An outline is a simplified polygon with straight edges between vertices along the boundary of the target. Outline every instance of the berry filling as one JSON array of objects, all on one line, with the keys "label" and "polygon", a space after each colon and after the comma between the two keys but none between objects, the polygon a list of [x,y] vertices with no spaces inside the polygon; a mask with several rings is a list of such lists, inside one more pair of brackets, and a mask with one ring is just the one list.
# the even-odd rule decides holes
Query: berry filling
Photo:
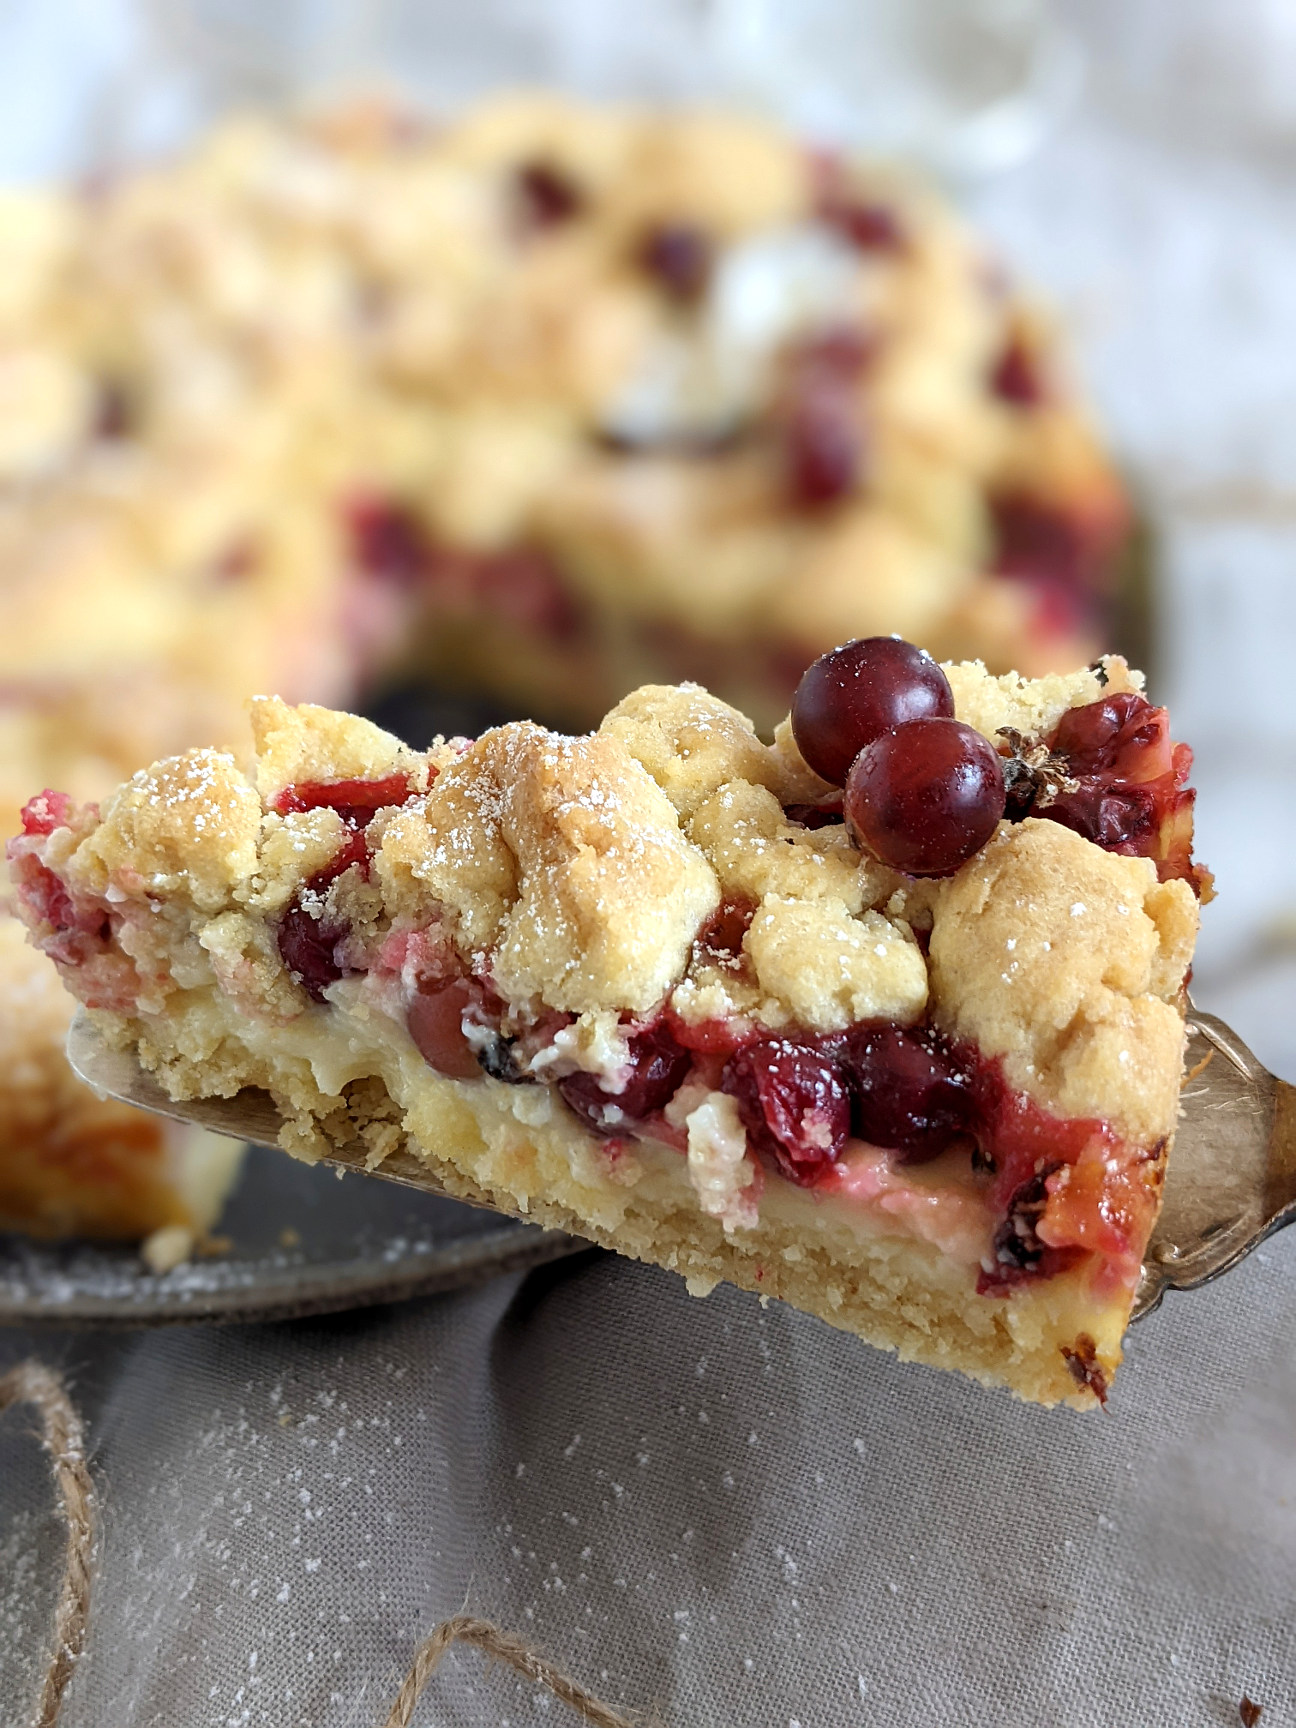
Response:
[{"label": "berry filling", "polygon": [[811,171],[816,184],[816,204],[818,217],[861,252],[894,252],[904,249],[905,235],[895,211],[875,198],[870,198],[854,190],[848,182],[845,166],[839,157],[829,153],[820,153],[811,158]]},{"label": "berry filling", "polygon": [[667,224],[653,229],[645,236],[639,256],[643,269],[653,277],[668,296],[683,304],[693,303],[702,296],[709,282],[713,258],[711,241],[703,230],[683,224]]},{"label": "berry filling", "polygon": [[916,1164],[932,1160],[954,1144],[966,1144],[974,1133],[976,1117],[971,1070],[965,1061],[934,1030],[885,1025],[856,1027],[844,1040],[841,1054],[852,1096],[852,1126],[855,1137],[891,1150],[900,1164]]},{"label": "berry filling", "polygon": [[724,900],[698,933],[693,945],[694,964],[718,965],[735,970],[741,969],[743,962],[743,941],[756,910],[756,903],[747,897],[731,897]]},{"label": "berry filling", "polygon": [[418,590],[423,600],[443,613],[457,616],[483,612],[525,631],[557,641],[569,641],[580,633],[582,619],[549,556],[535,547],[519,546],[494,552],[479,552],[437,544],[411,509],[396,500],[365,498],[348,503],[342,515],[356,569],[404,594]]},{"label": "berry filling", "polygon": [[721,1088],[735,1098],[750,1143],[772,1159],[786,1177],[800,1185],[811,1185],[821,1170],[839,1157],[851,1130],[851,1104],[843,1070],[830,1056],[806,1043],[773,1036],[743,1046],[725,1065]]},{"label": "berry filling", "polygon": [[379,809],[402,804],[412,796],[406,774],[396,774],[376,780],[348,779],[330,782],[302,782],[287,787],[272,800],[271,808],[281,814],[327,808],[335,810],[350,827],[363,829]]},{"label": "berry filling", "polygon": [[613,1092],[601,1084],[594,1073],[577,1072],[560,1079],[557,1088],[568,1105],[595,1133],[619,1134],[626,1126],[658,1113],[677,1092],[692,1065],[692,1054],[678,1043],[664,1019],[629,1039],[629,1058],[621,1089]]},{"label": "berry filling", "polygon": [[849,326],[823,332],[794,347],[788,356],[788,382],[778,416],[782,433],[787,494],[793,507],[811,512],[834,504],[854,490],[864,471],[865,443],[856,394],[856,383],[872,355],[873,346],[865,334]]},{"label": "berry filling", "polygon": [[308,879],[282,916],[277,933],[277,945],[284,964],[313,1001],[323,1002],[325,989],[346,974],[348,969],[339,956],[339,949],[351,931],[347,922],[329,910],[325,899],[332,885],[353,865],[368,873],[368,847],[362,830],[351,835],[328,865]]},{"label": "berry filling", "polygon": [[22,810],[20,819],[23,835],[47,837],[57,829],[70,824],[74,806],[70,795],[51,789],[47,789],[28,801]]},{"label": "berry filling", "polygon": [[379,809],[401,805],[414,796],[406,774],[395,774],[371,781],[352,778],[329,782],[300,782],[284,788],[272,801],[271,808],[281,815],[324,808],[334,809],[351,832],[328,865],[311,876],[282,915],[277,932],[277,946],[286,967],[314,1002],[323,1001],[326,988],[349,972],[338,951],[350,933],[349,923],[329,908],[326,899],[331,886],[354,866],[368,876],[369,858],[366,830]]},{"label": "berry filling", "polygon": [[523,228],[527,232],[543,231],[563,225],[577,216],[584,207],[585,199],[579,187],[560,169],[548,162],[538,160],[522,164],[515,172],[514,185]]},{"label": "berry filling", "polygon": [[1015,814],[1033,814],[1056,821],[1110,852],[1153,859],[1161,880],[1184,879],[1200,894],[1207,876],[1191,859],[1194,791],[1185,785],[1193,761],[1190,747],[1171,741],[1167,710],[1154,707],[1137,693],[1119,692],[1065,713],[1047,744],[1050,762],[1061,772],[1058,788],[1038,786],[1027,798],[1019,789]]},{"label": "berry filling", "polygon": [[73,893],[38,854],[48,836],[89,816],[97,816],[97,805],[77,806],[67,794],[47,789],[27,802],[21,813],[22,833],[8,843],[6,850],[19,900],[43,950],[59,966],[77,969],[83,979],[82,998],[89,1007],[119,1009],[131,1003],[137,982],[133,965],[112,944],[119,919],[104,899],[95,894]]},{"label": "berry filling", "polygon": [[[978,1293],[1002,1297],[1023,1283],[1056,1275],[1094,1255],[1117,1283],[1132,1280],[1160,1190],[1157,1154],[1124,1147],[1100,1121],[1059,1119],[1007,1085],[1000,1065],[946,1039],[933,1028],[875,1024],[832,1035],[761,1035],[716,1024],[706,1051],[684,1043],[669,1013],[629,1039],[629,1062],[620,1091],[581,1071],[557,1081],[559,1094],[585,1125],[620,1149],[637,1138],[679,1146],[661,1114],[686,1084],[715,1085],[735,1099],[749,1148],[764,1167],[803,1189],[872,1197],[856,1179],[856,1159],[879,1155],[893,1172],[951,1154],[965,1160],[991,1245],[978,1273]],[[461,982],[436,994],[434,1010],[411,1009],[411,1032],[437,1071],[467,1078],[476,1073],[458,1040],[453,1061],[442,1053],[441,1039],[457,1040],[453,1019],[473,1012],[473,985]],[[426,1024],[435,1018],[434,1051],[428,1054]],[[530,1078],[516,1071],[496,1077]]]},{"label": "berry filling", "polygon": [[1020,408],[1032,408],[1044,403],[1047,393],[1035,356],[1019,335],[1014,335],[1009,340],[992,370],[990,380],[992,390],[1000,399]]}]

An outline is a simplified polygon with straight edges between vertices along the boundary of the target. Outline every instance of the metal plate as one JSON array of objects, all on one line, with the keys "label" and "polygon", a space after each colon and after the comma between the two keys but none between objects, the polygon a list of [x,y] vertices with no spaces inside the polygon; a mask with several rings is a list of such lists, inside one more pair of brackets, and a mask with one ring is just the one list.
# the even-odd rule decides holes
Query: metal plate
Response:
[{"label": "metal plate", "polygon": [[78,1243],[51,1244],[0,1234],[0,1324],[122,1326],[282,1319],[398,1300],[462,1287],[586,1248],[573,1238],[411,1188],[296,1162],[280,1152],[254,1146],[219,1227],[230,1247],[210,1258],[197,1258],[163,1275],[152,1274],[131,1248]]}]

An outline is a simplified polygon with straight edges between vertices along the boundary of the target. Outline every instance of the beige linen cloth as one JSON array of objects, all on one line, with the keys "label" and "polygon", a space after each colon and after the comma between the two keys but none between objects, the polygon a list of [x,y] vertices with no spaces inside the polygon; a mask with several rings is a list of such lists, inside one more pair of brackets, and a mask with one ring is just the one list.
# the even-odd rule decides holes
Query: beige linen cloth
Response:
[{"label": "beige linen cloth", "polygon": [[[63,1706],[65,1728],[369,1728],[383,1720],[421,1634],[465,1605],[534,1640],[614,1706],[645,1711],[676,1728],[1100,1728],[1234,1724],[1244,1694],[1265,1706],[1264,1727],[1296,1721],[1296,1238],[1290,1232],[1216,1287],[1174,1298],[1135,1331],[1107,1414],[1046,1413],[923,1368],[905,1367],[810,1319],[725,1288],[699,1303],[671,1275],[591,1253],[476,1292],[338,1319],[269,1327],[158,1331],[131,1336],[0,1338],[0,1371],[27,1349],[64,1368],[89,1421],[105,1513],[89,1647]],[[42,1458],[11,1417],[0,1432],[0,1721],[20,1723],[47,1636],[62,1548]],[[523,1728],[568,1720],[564,1708],[471,1651],[453,1651],[430,1684],[415,1723]]]}]

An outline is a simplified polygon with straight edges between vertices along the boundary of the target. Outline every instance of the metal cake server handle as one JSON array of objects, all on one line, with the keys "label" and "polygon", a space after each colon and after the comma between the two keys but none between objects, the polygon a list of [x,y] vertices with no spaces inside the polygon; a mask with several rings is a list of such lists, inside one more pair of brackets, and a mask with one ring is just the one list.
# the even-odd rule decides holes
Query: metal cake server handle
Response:
[{"label": "metal cake server handle", "polygon": [[1230,1027],[1190,1003],[1188,1013],[1187,1075],[1182,1090],[1182,1111],[1168,1168],[1162,1208],[1149,1245],[1131,1317],[1136,1319],[1156,1309],[1167,1289],[1192,1289],[1228,1271],[1269,1235],[1296,1219],[1296,1088],[1270,1073]]},{"label": "metal cake server handle", "polygon": [[[1296,1219],[1296,1088],[1270,1074],[1228,1026],[1190,1005],[1187,1017],[1188,1052],[1182,1114],[1167,1175],[1162,1209],[1148,1248],[1132,1313],[1136,1320],[1157,1307],[1167,1289],[1190,1289],[1227,1272],[1270,1234]],[[111,1049],[83,1011],[79,1011],[68,1034],[67,1054],[74,1071],[95,1090],[147,1110],[224,1134],[262,1144],[276,1144],[282,1119],[267,1094],[249,1089],[233,1098],[174,1102],[129,1052]],[[443,1192],[413,1154],[399,1151],[370,1173],[436,1193]],[[345,1169],[366,1169],[363,1153],[336,1150],[321,1161]]]}]

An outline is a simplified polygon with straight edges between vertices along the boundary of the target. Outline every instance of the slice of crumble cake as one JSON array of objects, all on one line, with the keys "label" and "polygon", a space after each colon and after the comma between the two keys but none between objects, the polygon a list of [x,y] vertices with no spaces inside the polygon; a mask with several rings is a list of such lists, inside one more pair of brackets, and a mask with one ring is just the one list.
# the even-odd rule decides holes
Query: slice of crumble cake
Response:
[{"label": "slice of crumble cake", "polygon": [[406,1146],[445,1189],[679,1270],[699,1293],[723,1279],[793,1303],[872,1342],[1045,1402],[1102,1400],[1119,1354],[1179,1109],[1184,990],[1205,876],[1191,863],[1190,757],[1122,660],[1028,682],[969,662],[943,667],[893,638],[854,642],[814,663],[771,746],[733,709],[696,686],[640,688],[583,737],[519,723],[415,753],[363,719],[266,697],[254,703],[255,775],[218,751],[192,751],[133,776],[100,810],[47,793],[33,800],[11,855],[24,917],[108,1038],[137,1052],[176,1099],[267,1089],[286,1117],[285,1147],[301,1157],[362,1146],[372,1167]]}]

